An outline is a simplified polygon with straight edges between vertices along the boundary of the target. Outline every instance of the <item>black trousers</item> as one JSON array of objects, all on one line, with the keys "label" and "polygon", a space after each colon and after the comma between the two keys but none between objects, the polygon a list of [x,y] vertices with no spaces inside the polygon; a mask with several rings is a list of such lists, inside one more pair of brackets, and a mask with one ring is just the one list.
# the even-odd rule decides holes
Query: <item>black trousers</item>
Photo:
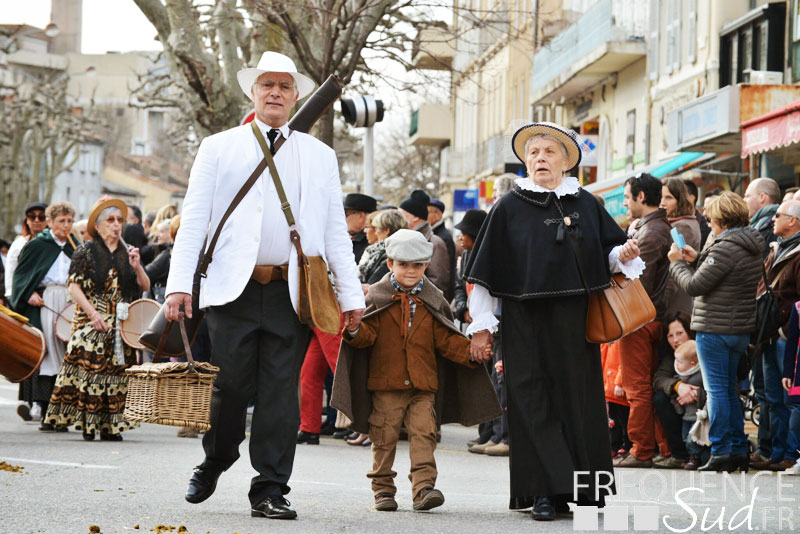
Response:
[{"label": "black trousers", "polygon": [[660,390],[655,390],[653,397],[653,406],[665,432],[668,444],[670,448],[672,456],[681,460],[687,460],[689,456],[685,442],[682,436],[682,417],[676,412],[674,407],[671,402],[670,397]]},{"label": "black trousers", "polygon": [[226,470],[239,458],[239,445],[245,438],[246,414],[249,399],[256,399],[252,421],[250,441],[250,460],[258,475],[252,479],[249,499],[254,506],[266,497],[287,494],[290,490],[288,483],[292,471],[299,420],[298,385],[300,369],[310,338],[310,330],[299,322],[291,304],[287,282],[274,280],[265,286],[251,280],[237,299],[223,306],[211,307],[206,315],[212,349],[211,363],[221,368],[215,383],[211,403],[211,429],[204,435],[203,442],[206,457],[203,465],[211,469]]}]

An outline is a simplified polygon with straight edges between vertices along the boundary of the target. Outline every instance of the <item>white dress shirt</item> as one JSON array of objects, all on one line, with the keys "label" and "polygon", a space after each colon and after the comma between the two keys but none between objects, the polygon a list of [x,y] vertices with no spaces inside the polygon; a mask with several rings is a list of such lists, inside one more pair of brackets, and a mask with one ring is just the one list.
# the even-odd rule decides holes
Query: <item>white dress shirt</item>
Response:
[{"label": "white dress shirt", "polygon": [[[261,237],[257,260],[257,265],[279,265],[288,264],[289,258],[293,250],[293,246],[289,237],[289,227],[285,216],[281,208],[281,203],[271,174],[267,168],[260,178],[261,183],[264,193],[261,217]],[[274,157],[274,162],[293,214],[297,217],[301,196],[300,183],[298,179],[299,173],[292,167],[297,165],[297,147],[287,123],[279,128],[280,134],[275,140],[276,144],[281,137],[287,138],[284,144]],[[255,118],[257,124],[269,146],[267,132],[273,128]],[[252,136],[257,149],[261,153],[261,149],[256,137]]]}]

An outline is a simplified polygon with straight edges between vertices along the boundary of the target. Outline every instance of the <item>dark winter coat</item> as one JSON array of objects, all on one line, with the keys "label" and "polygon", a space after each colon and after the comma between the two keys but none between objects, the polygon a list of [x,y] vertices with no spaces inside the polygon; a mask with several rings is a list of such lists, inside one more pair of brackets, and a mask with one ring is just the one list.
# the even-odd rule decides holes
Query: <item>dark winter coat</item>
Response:
[{"label": "dark winter coat", "polygon": [[454,293],[454,289],[456,265],[456,249],[452,234],[445,226],[443,221],[442,221],[431,227],[434,234],[444,241],[446,246],[450,263],[450,286],[447,291],[444,291],[445,298],[448,302],[452,300]]},{"label": "dark winter coat", "polygon": [[[435,405],[438,424],[455,423],[470,426],[494,419],[503,414],[489,377],[484,366],[468,367],[453,362],[437,355],[437,389]],[[372,411],[372,399],[367,387],[367,381],[370,374],[369,363],[369,349],[356,349],[342,342],[335,373],[331,405],[353,421],[349,428],[361,433],[369,433],[368,418]],[[450,331],[460,334],[453,323],[449,307],[441,292],[426,278],[421,291],[418,295],[428,312]],[[395,292],[388,274],[378,283],[370,287],[364,319],[369,320],[396,302],[391,299]]]},{"label": "dark winter coat", "polygon": [[789,392],[788,399],[790,404],[800,404],[800,358],[797,357],[800,352],[800,316],[797,309],[797,304],[792,306],[789,322],[785,331],[787,336],[785,352],[784,353],[784,367],[783,378],[788,378],[792,380],[791,384],[793,389]]},{"label": "dark winter coat", "polygon": [[[774,261],[779,249],[779,242],[770,243],[770,252],[765,262],[765,267],[768,281],[773,288],[773,292],[776,297],[781,313],[781,324],[786,328],[793,304],[800,299],[800,239],[796,239],[789,249],[782,254],[777,262]],[[765,291],[763,276],[759,281],[757,295],[762,295]]]},{"label": "dark winter coat", "polygon": [[696,331],[719,334],[750,334],[756,329],[756,291],[762,268],[761,261],[761,252],[763,248],[763,237],[751,227],[730,229],[716,237],[713,244],[700,253],[695,263],[691,266],[684,260],[675,261],[670,266],[670,274],[677,284],[691,296],[696,297],[692,313],[691,328]]},{"label": "dark winter coat", "polygon": [[666,217],[666,210],[659,209],[641,218],[638,222],[633,239],[637,239],[640,252],[640,258],[645,262],[645,270],[640,279],[656,310],[656,319],[662,319],[667,310],[666,293],[667,285],[669,278],[669,262],[667,255],[672,243],[670,232],[672,228]]}]

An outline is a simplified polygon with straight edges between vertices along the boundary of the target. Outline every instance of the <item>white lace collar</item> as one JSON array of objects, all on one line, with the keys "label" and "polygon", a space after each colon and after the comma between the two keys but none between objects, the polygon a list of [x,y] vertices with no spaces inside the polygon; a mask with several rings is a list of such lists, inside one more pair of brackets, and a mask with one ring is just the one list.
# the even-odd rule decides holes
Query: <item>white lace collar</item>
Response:
[{"label": "white lace collar", "polygon": [[548,189],[538,185],[528,178],[518,178],[515,180],[515,184],[524,190],[541,193],[547,193],[554,192],[557,198],[560,198],[566,195],[573,195],[577,193],[580,187],[579,181],[575,177],[567,176],[563,178],[561,185],[552,190]]}]

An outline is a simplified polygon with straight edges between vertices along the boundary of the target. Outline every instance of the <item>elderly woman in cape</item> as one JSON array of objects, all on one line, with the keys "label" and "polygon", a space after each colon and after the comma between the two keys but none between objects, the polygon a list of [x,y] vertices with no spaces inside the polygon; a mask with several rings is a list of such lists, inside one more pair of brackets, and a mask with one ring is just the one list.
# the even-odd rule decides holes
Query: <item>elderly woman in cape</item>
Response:
[{"label": "elderly woman in cape", "polygon": [[534,520],[550,520],[567,511],[577,485],[579,504],[603,506],[607,494],[614,491],[613,482],[602,476],[597,483],[596,472],[613,472],[599,346],[585,341],[585,331],[589,294],[609,287],[612,272],[621,272],[634,279],[644,270],[636,242],[632,241],[591,194],[581,188],[577,179],[565,174],[580,163],[581,152],[575,132],[551,123],[533,123],[520,128],[511,140],[514,153],[527,167],[528,177],[516,179],[515,187],[494,206],[477,237],[466,270],[466,280],[475,284],[470,304],[473,358],[485,358],[498,322],[493,313],[502,298],[502,336],[510,444],[510,509],[531,508]]},{"label": "elderly woman in cape", "polygon": [[77,304],[73,321],[72,333],[63,365],[57,376],[45,422],[54,426],[71,426],[82,431],[85,440],[93,440],[97,431],[102,441],[122,441],[121,431],[135,427],[123,417],[128,381],[122,372],[136,360],[133,350],[122,342],[117,322],[118,307],[122,303],[130,303],[150,288],[150,282],[140,262],[138,248],[127,249],[120,238],[127,211],[125,203],[118,199],[108,198],[98,202],[91,211],[87,230],[93,239],[78,248],[73,255],[67,282],[70,294]]},{"label": "elderly woman in cape", "polygon": [[[22,384],[27,388],[30,400],[41,403],[43,415],[47,412],[48,402],[52,393],[55,379],[64,358],[65,344],[56,336],[55,320],[66,305],[68,294],[66,284],[71,258],[78,245],[70,233],[73,225],[74,209],[68,202],[56,202],[46,208],[45,213],[48,227],[27,243],[22,249],[14,275],[11,303],[15,310],[28,318],[31,324],[43,332],[46,343],[46,354],[38,371]],[[38,429],[42,431],[66,431],[65,427],[55,427],[43,421]]]}]

